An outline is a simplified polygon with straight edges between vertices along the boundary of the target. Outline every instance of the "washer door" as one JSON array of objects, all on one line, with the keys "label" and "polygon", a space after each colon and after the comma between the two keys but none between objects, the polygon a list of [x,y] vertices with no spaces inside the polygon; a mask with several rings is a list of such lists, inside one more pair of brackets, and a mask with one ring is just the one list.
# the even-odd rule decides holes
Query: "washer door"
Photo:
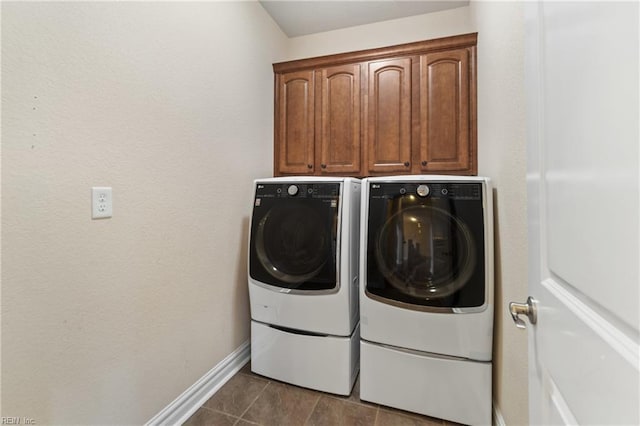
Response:
[{"label": "washer door", "polygon": [[[338,183],[298,183],[291,185],[286,183],[257,185],[251,224],[251,238],[249,254],[249,270],[250,278],[260,285],[276,287],[277,292],[286,289],[291,292],[320,291],[334,291],[338,288],[337,277],[339,198],[340,187]],[[292,187],[296,188],[289,192]]]},{"label": "washer door", "polygon": [[484,242],[484,216],[481,185],[474,183],[458,183],[430,182],[428,186],[419,182],[395,183],[370,183],[368,203],[366,246],[366,295],[381,302],[409,309],[442,312],[483,309],[486,301]]},{"label": "washer door", "polygon": [[296,284],[310,280],[318,274],[329,259],[331,254],[330,246],[331,242],[331,236],[324,227],[317,211],[306,205],[293,206],[286,205],[275,207],[268,212],[259,223],[256,235],[256,249],[258,258],[263,268],[273,277],[285,283]]},{"label": "washer door", "polygon": [[399,291],[416,298],[429,299],[446,297],[461,289],[468,281],[474,271],[476,260],[473,237],[468,227],[445,210],[427,205],[421,205],[403,209],[390,217],[383,225],[377,238],[375,253],[378,265],[386,280]]}]

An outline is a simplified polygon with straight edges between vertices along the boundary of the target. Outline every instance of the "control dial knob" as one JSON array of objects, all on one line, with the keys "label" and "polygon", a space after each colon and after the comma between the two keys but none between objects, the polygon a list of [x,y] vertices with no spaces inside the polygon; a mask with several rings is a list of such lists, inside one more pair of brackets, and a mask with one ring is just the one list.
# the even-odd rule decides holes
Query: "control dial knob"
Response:
[{"label": "control dial knob", "polygon": [[428,186],[423,184],[418,186],[416,191],[419,196],[421,197],[425,197],[429,194],[430,190]]},{"label": "control dial knob", "polygon": [[290,185],[287,190],[287,191],[290,196],[294,196],[298,193],[299,189],[296,185]]}]

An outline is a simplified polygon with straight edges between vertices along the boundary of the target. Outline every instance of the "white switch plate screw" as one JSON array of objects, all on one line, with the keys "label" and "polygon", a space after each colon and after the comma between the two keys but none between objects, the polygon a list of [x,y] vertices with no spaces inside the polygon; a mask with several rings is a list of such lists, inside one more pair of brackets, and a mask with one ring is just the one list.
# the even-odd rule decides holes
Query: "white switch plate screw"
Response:
[{"label": "white switch plate screw", "polygon": [[112,203],[112,187],[92,187],[92,219],[107,218],[112,217],[113,206]]}]

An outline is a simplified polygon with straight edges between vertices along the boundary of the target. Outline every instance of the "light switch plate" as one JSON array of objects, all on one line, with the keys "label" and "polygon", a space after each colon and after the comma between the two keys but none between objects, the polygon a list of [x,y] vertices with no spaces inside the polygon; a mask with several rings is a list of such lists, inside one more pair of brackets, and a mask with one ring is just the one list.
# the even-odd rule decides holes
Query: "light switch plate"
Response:
[{"label": "light switch plate", "polygon": [[92,187],[92,219],[107,218],[111,218],[113,213],[112,194],[112,187]]}]

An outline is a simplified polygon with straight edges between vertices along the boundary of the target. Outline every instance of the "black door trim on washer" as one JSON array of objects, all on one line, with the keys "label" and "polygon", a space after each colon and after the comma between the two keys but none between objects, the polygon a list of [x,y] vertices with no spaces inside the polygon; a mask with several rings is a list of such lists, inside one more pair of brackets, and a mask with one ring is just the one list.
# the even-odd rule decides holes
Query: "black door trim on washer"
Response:
[{"label": "black door trim on washer", "polygon": [[256,184],[250,232],[249,263],[249,274],[256,284],[274,291],[285,293],[322,294],[337,292],[339,288],[338,276],[340,245],[340,213],[342,206],[340,202],[341,182],[296,182],[260,183]]},{"label": "black door trim on washer", "polygon": [[486,187],[482,182],[440,181],[408,181],[369,181],[366,226],[364,239],[366,258],[366,282],[364,287],[366,296],[377,301],[407,309],[440,313],[459,313],[484,311],[488,305],[488,291],[485,281],[484,191]]}]

